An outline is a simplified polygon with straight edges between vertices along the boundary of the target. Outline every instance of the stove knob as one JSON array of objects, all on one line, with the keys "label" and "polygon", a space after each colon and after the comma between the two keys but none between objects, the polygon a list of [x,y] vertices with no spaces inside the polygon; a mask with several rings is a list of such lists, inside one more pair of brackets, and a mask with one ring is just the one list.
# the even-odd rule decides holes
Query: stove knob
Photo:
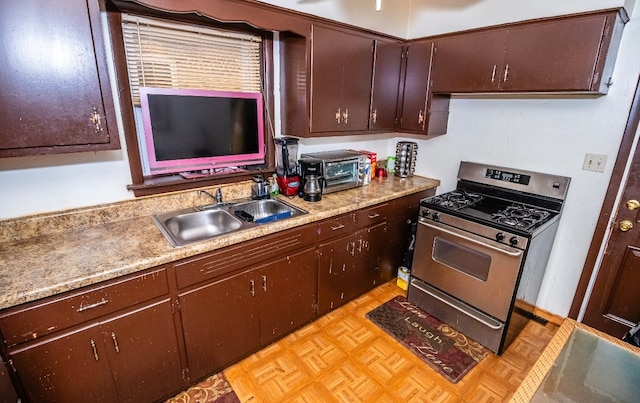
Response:
[{"label": "stove knob", "polygon": [[440,218],[440,213],[438,212],[434,212],[432,215],[432,219],[436,221],[438,221]]},{"label": "stove knob", "polygon": [[430,210],[428,209],[424,209],[422,212],[422,217],[427,218],[428,218],[429,214],[430,214]]},{"label": "stove knob", "polygon": [[513,246],[517,245],[519,241],[518,237],[516,236],[514,236],[510,238],[509,243]]},{"label": "stove knob", "polygon": [[500,242],[504,240],[505,236],[506,235],[502,232],[498,232],[500,233],[497,233],[495,237],[497,241],[499,241]]}]

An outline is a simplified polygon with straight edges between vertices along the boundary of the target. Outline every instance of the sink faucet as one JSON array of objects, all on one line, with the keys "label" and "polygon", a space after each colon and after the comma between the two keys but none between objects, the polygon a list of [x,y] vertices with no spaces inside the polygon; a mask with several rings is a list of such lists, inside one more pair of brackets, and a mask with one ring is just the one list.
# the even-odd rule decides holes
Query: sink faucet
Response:
[{"label": "sink faucet", "polygon": [[205,190],[197,190],[197,195],[199,196],[204,194],[205,195],[216,201],[216,204],[222,204],[223,200],[222,196],[222,192],[220,188],[217,188],[215,196]]}]

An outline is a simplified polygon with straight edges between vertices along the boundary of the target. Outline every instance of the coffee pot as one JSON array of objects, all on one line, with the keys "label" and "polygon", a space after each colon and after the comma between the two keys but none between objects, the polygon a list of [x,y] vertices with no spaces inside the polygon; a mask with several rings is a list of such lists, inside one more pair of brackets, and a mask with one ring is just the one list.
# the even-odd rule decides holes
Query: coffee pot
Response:
[{"label": "coffee pot", "polygon": [[322,161],[315,159],[304,159],[300,161],[301,174],[301,182],[302,190],[300,193],[301,197],[306,201],[314,202],[322,200],[321,199],[325,183],[325,179],[321,174]]}]

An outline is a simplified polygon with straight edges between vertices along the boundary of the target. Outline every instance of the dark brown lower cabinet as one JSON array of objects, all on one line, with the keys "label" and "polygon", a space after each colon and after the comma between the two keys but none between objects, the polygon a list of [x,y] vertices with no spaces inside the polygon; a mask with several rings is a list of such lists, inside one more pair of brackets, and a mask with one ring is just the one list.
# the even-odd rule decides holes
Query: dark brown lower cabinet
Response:
[{"label": "dark brown lower cabinet", "polygon": [[18,397],[9,375],[8,370],[3,362],[0,366],[0,403],[14,403],[18,402]]},{"label": "dark brown lower cabinet", "polygon": [[382,276],[385,282],[396,276],[398,267],[402,264],[403,258],[406,251],[409,246],[409,238],[411,231],[412,223],[417,223],[419,208],[419,203],[421,199],[431,196],[435,194],[435,189],[431,189],[396,199],[390,202],[390,210],[394,212],[388,216],[388,229],[386,234],[385,251],[381,264]]},{"label": "dark brown lower cabinet", "polygon": [[317,269],[315,248],[310,248],[269,263],[259,267],[257,271],[260,319],[260,338],[262,347],[267,345],[316,318]]},{"label": "dark brown lower cabinet", "polygon": [[199,380],[259,347],[259,319],[258,307],[251,294],[252,270],[248,270],[179,295],[179,300],[189,371],[192,380]]},{"label": "dark brown lower cabinet", "polygon": [[82,401],[103,402],[129,401],[133,402],[154,401],[164,397],[181,388],[183,383],[176,333],[169,298],[137,310],[131,311],[105,321],[96,322],[73,329],[66,333],[27,343],[11,352],[11,358],[29,402],[78,402]]},{"label": "dark brown lower cabinet", "polygon": [[315,302],[317,275],[314,247],[304,250],[246,270],[183,293],[179,295],[179,302],[186,347],[188,364],[192,380],[200,379],[230,364],[281,337],[304,324],[313,320],[316,316]]},{"label": "dark brown lower cabinet", "polygon": [[323,315],[339,307],[372,289],[382,281],[380,266],[385,250],[384,246],[387,223],[383,222],[367,228],[358,230],[354,234],[336,239],[320,245],[318,249],[318,314]]},{"label": "dark brown lower cabinet", "polygon": [[353,273],[356,262],[355,254],[359,236],[359,232],[354,234],[338,238],[318,246],[318,315],[323,315],[341,306],[349,301],[349,296],[356,293],[350,290],[354,287],[351,282],[354,276]]},{"label": "dark brown lower cabinet", "polygon": [[381,266],[386,250],[388,223],[384,222],[362,230],[362,245],[360,255],[361,255],[360,264],[355,267],[356,277],[359,281],[356,282],[357,287],[355,297],[364,294],[382,283],[384,280],[381,275]]}]

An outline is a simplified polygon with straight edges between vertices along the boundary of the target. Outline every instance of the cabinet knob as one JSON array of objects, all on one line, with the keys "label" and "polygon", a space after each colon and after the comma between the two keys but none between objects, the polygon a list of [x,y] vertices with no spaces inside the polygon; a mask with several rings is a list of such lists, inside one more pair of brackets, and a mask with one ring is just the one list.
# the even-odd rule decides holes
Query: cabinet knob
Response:
[{"label": "cabinet knob", "polygon": [[92,339],[90,339],[90,344],[92,348],[95,360],[98,361],[99,359],[96,347],[95,341]]},{"label": "cabinet knob", "polygon": [[628,209],[633,211],[634,210],[639,208],[640,206],[640,202],[636,201],[638,200],[631,199],[633,200],[628,200],[626,203]]},{"label": "cabinet knob", "polygon": [[101,119],[101,117],[98,112],[96,107],[94,106],[92,109],[92,111],[91,115],[89,119],[92,124],[93,124],[95,133],[98,133],[103,131]]},{"label": "cabinet knob", "polygon": [[377,109],[372,110],[371,119],[373,123],[377,123]]},{"label": "cabinet knob", "polygon": [[345,109],[342,115],[342,121],[344,124],[348,124],[348,120],[349,114],[348,108],[345,108]]},{"label": "cabinet knob", "polygon": [[624,220],[619,223],[619,228],[622,232],[626,232],[633,228],[633,224],[632,222],[627,220]]},{"label": "cabinet knob", "polygon": [[417,123],[419,124],[423,124],[425,119],[425,116],[423,111],[421,109],[419,112],[418,119]]},{"label": "cabinet knob", "polygon": [[335,119],[337,124],[340,124],[341,120],[341,116],[342,116],[341,112],[341,108],[337,108],[335,115]]}]

